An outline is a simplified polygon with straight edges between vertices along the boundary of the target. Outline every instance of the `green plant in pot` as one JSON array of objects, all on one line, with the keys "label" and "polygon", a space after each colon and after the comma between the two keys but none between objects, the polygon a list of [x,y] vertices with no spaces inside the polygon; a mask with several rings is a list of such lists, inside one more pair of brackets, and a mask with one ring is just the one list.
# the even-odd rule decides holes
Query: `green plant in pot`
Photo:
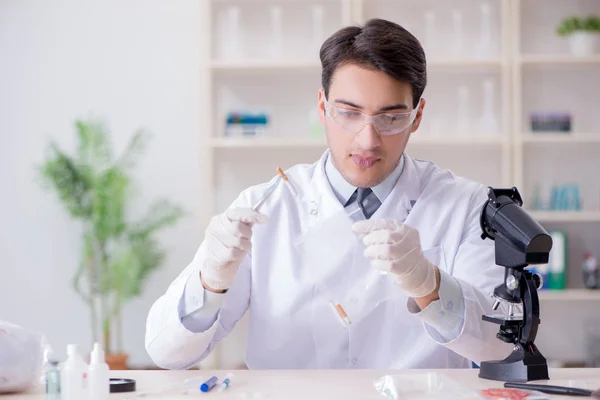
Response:
[{"label": "green plant in pot", "polygon": [[79,120],[75,123],[78,142],[77,148],[73,155],[68,155],[53,140],[50,144],[48,157],[40,167],[40,176],[45,187],[53,191],[71,217],[79,223],[82,232],[80,262],[73,277],[73,287],[89,306],[93,342],[99,341],[104,345],[107,361],[112,369],[125,369],[127,362],[127,355],[123,348],[122,310],[127,301],[141,294],[146,281],[153,271],[160,267],[165,257],[165,251],[161,247],[156,236],[163,229],[173,225],[183,216],[183,210],[165,199],[159,199],[152,203],[144,216],[139,220],[131,221],[126,218],[128,202],[132,191],[131,171],[146,145],[150,136],[142,130],[134,134],[124,150],[118,157],[114,157],[107,131],[101,122]]},{"label": "green plant in pot", "polygon": [[579,17],[575,16],[571,16],[563,19],[557,28],[557,34],[563,37],[568,37],[570,48],[572,54],[578,56],[582,56],[594,54],[600,51],[600,16]]}]

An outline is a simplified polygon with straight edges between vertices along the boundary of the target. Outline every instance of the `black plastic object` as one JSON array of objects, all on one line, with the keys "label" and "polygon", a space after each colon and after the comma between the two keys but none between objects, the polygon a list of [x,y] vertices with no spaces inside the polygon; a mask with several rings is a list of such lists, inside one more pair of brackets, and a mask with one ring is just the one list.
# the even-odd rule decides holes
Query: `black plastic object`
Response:
[{"label": "black plastic object", "polygon": [[495,243],[495,261],[497,265],[505,267],[504,282],[495,288],[494,296],[498,299],[515,304],[523,304],[523,319],[482,315],[482,320],[500,325],[500,330],[497,335],[498,339],[515,345],[512,353],[503,360],[481,362],[479,378],[502,381],[525,382],[532,380],[549,379],[547,361],[534,344],[540,322],[539,300],[537,290],[539,283],[531,272],[524,269],[530,264],[547,264],[553,240],[543,227],[529,216],[521,207],[523,203],[520,195],[515,187],[508,189],[495,189],[488,187],[488,200],[483,206],[481,217],[482,239],[491,238]]},{"label": "black plastic object", "polygon": [[117,393],[132,392],[136,391],[136,381],[132,379],[114,378],[110,378],[110,393]]}]

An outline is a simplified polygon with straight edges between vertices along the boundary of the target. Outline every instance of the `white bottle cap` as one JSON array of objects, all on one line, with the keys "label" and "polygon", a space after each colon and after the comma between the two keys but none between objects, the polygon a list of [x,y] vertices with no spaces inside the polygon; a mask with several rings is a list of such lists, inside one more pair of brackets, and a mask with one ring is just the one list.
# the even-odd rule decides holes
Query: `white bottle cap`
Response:
[{"label": "white bottle cap", "polygon": [[78,350],[79,346],[76,344],[68,344],[67,347],[67,356],[74,356],[78,355]]},{"label": "white bottle cap", "polygon": [[105,362],[105,356],[104,352],[99,343],[95,342],[97,343],[94,343],[93,348],[91,355],[91,363],[96,364]]}]

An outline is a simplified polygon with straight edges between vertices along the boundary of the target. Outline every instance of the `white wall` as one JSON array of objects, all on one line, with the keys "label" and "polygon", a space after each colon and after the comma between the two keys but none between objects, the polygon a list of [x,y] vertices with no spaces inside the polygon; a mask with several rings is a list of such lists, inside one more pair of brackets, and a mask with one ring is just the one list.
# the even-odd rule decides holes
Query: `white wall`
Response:
[{"label": "white wall", "polygon": [[44,333],[62,358],[67,343],[74,342],[89,347],[90,339],[87,309],[71,288],[70,281],[78,261],[79,239],[78,230],[51,194],[42,191],[34,181],[35,165],[42,161],[47,140],[52,137],[69,150],[73,148],[75,138],[73,124],[76,118],[94,115],[105,118],[114,136],[116,147],[120,150],[136,128],[145,127],[155,135],[137,171],[138,195],[133,204],[134,211],[142,211],[156,196],[167,196],[184,207],[191,214],[176,227],[164,233],[161,238],[169,253],[165,266],[151,278],[142,297],[129,304],[125,311],[124,344],[133,365],[147,365],[151,362],[144,349],[145,317],[151,304],[192,257],[202,235],[200,212],[203,206],[200,158],[201,59],[207,53],[200,34],[201,0],[130,0],[126,1],[38,0],[0,0],[0,317]]},{"label": "white wall", "polygon": [[[0,0],[0,318],[43,332],[62,358],[67,343],[74,342],[89,346],[90,340],[87,309],[70,287],[70,281],[78,261],[79,241],[78,230],[51,194],[42,191],[34,181],[34,166],[42,161],[47,140],[52,137],[70,150],[74,144],[73,120],[91,115],[105,117],[112,131],[117,147],[121,148],[136,128],[145,127],[154,134],[154,139],[137,171],[139,195],[133,204],[134,215],[141,211],[157,196],[168,196],[191,212],[189,217],[161,237],[169,252],[166,265],[151,278],[142,297],[129,304],[125,311],[125,349],[131,353],[133,366],[151,365],[143,345],[146,314],[152,303],[192,257],[202,236],[205,199],[200,138],[212,133],[203,131],[206,91],[201,73],[204,59],[210,53],[202,35],[202,0]],[[580,334],[573,340],[564,340],[565,329],[580,326],[583,319],[592,314],[595,304],[559,303],[543,304],[543,324],[540,328],[540,347],[546,355],[563,360],[581,360],[586,352]],[[224,193],[218,205],[227,203],[236,195],[240,177],[246,173],[231,162],[235,157],[242,165],[265,154],[256,152],[251,155],[235,152],[218,154],[217,180],[230,191]],[[232,336],[221,345],[223,367],[236,366],[243,362],[245,324],[241,323]],[[569,227],[569,235],[587,248],[597,248],[597,224],[584,229]],[[320,151],[307,150],[292,157],[280,155],[286,162],[307,157],[314,159]],[[571,282],[579,280],[580,261],[575,251],[570,260],[575,269]],[[261,174],[268,169],[259,162],[253,173]],[[278,163],[276,159],[269,160],[268,172]],[[571,150],[570,155],[575,158],[579,153]]]}]

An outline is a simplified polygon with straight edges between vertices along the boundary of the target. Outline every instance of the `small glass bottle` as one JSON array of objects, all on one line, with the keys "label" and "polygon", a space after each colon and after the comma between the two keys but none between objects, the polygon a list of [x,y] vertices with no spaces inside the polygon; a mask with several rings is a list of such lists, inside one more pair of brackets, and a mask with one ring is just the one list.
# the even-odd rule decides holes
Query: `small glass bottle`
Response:
[{"label": "small glass bottle", "polygon": [[320,4],[312,6],[312,45],[311,52],[310,56],[312,57],[316,54],[318,54],[323,41],[325,39],[324,34],[324,6]]},{"label": "small glass bottle", "polygon": [[271,33],[270,38],[271,42],[268,51],[270,59],[275,59],[277,60],[282,58],[283,48],[283,40],[282,38],[283,34],[282,7],[277,5],[271,7],[270,12],[270,25]]},{"label": "small glass bottle", "polygon": [[479,36],[478,51],[478,56],[484,58],[491,56],[491,46],[492,26],[491,5],[487,2],[485,2],[480,5],[480,10],[481,18],[480,27],[481,31]]},{"label": "small glass bottle", "polygon": [[58,361],[51,360],[47,363],[49,364],[46,373],[45,382],[46,380],[46,387],[45,391],[47,400],[61,400],[61,391],[60,382],[61,384],[60,375],[60,369]]},{"label": "small glass bottle", "polygon": [[495,108],[494,104],[495,100],[495,88],[494,81],[490,78],[488,78],[483,81],[483,92],[482,111],[478,126],[478,133],[486,135],[493,134],[498,134],[500,131],[500,127],[495,115]]},{"label": "small glass bottle", "polygon": [[600,288],[600,271],[598,265],[597,259],[590,253],[586,252],[584,256],[583,271],[583,278],[585,287],[589,289],[596,289]]},{"label": "small glass bottle", "polygon": [[463,21],[462,12],[456,9],[452,11],[453,31],[452,40],[453,44],[452,49],[453,57],[460,58],[463,54]]},{"label": "small glass bottle", "polygon": [[471,124],[469,116],[469,88],[465,85],[460,85],[457,90],[457,118],[456,133],[459,135],[464,135],[469,134],[469,131]]}]

